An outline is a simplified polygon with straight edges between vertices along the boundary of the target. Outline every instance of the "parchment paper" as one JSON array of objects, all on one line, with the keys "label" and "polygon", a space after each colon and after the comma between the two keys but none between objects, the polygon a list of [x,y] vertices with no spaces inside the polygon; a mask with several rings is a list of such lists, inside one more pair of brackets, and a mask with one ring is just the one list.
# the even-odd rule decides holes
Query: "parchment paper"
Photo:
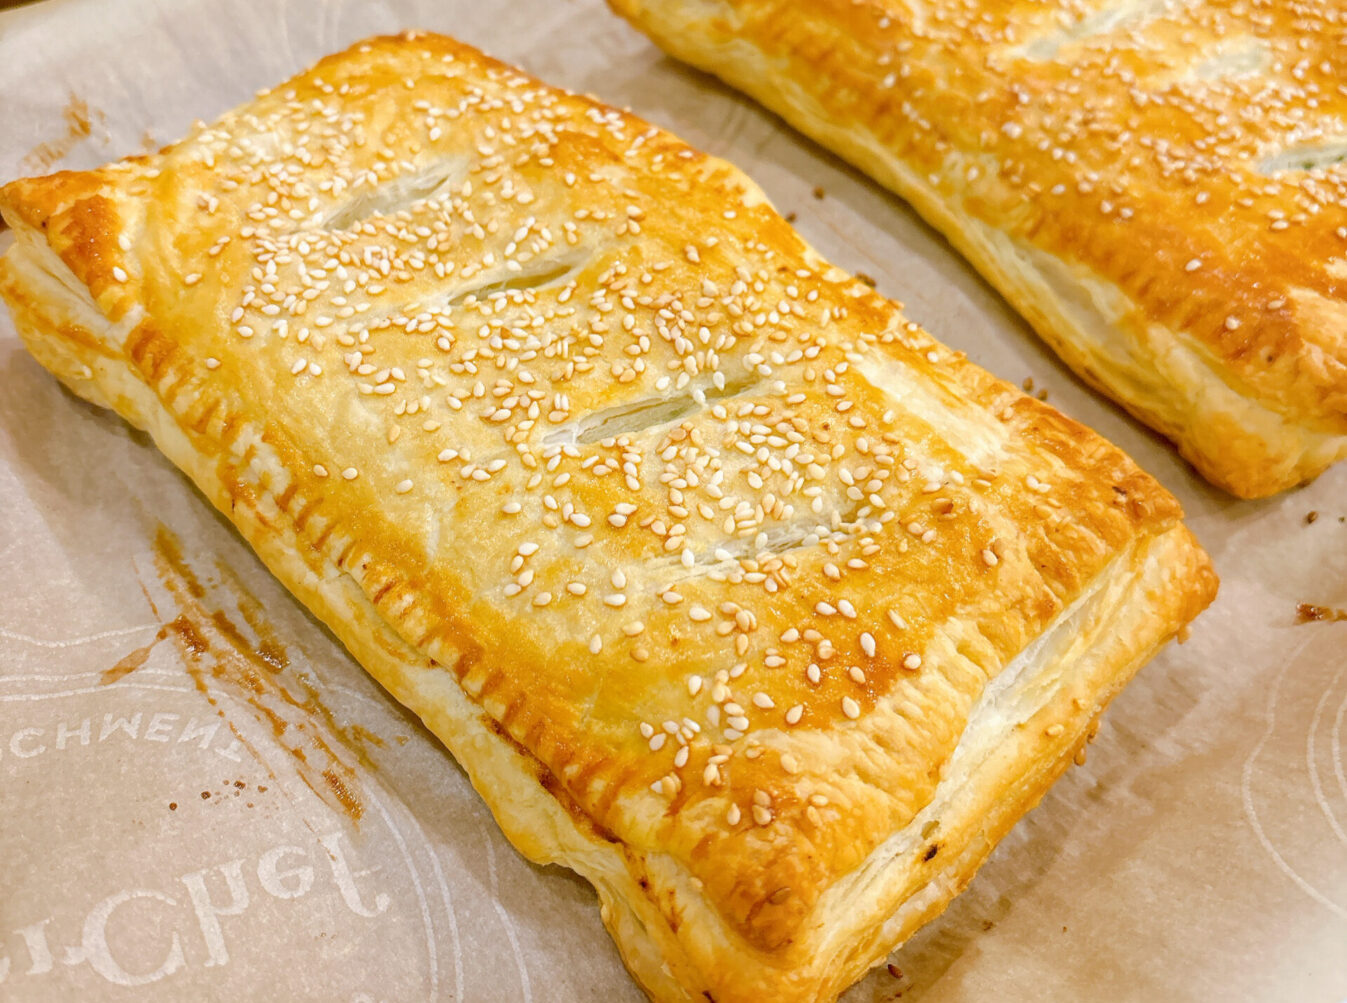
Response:
[{"label": "parchment paper", "polygon": [[[1049,390],[1051,402],[1114,439],[1179,495],[1224,580],[1220,597],[1184,644],[1165,651],[1114,704],[1083,768],[1073,769],[1000,847],[963,897],[846,997],[851,1001],[1185,1000],[1334,1001],[1347,997],[1347,788],[1340,746],[1347,709],[1347,623],[1295,624],[1298,602],[1347,606],[1347,466],[1272,502],[1237,503],[1204,486],[1163,442],[1082,387],[977,276],[899,202],[722,87],[669,61],[595,1],[304,0],[50,0],[0,15],[0,179],[98,163],[160,144],[363,35],[420,26],[454,34],[552,81],[633,109],[746,169],[829,259],[870,275],[936,335],[1003,377]],[[23,352],[6,314],[0,325],[0,999],[224,999],[620,1001],[641,999],[601,926],[589,886],[562,870],[533,868],[509,847],[452,759],[271,579],[240,539],[143,436],[67,394]]]}]

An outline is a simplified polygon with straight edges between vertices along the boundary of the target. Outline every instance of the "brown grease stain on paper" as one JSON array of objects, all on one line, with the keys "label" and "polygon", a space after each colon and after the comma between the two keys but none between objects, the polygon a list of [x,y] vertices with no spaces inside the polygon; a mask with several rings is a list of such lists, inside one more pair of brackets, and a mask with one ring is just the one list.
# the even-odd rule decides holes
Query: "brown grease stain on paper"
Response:
[{"label": "brown grease stain on paper", "polygon": [[58,139],[37,144],[21,161],[21,168],[34,172],[48,170],[65,158],[75,146],[90,136],[94,119],[101,124],[107,121],[104,112],[96,108],[91,109],[86,101],[71,93],[62,113],[66,128],[65,134]]},{"label": "brown grease stain on paper", "polygon": [[117,681],[145,664],[150,654],[160,641],[166,637],[168,627],[161,627],[150,643],[134,650],[125,656],[112,666],[101,673],[99,681],[101,685],[107,685]]},{"label": "brown grease stain on paper", "polygon": [[[154,646],[167,637],[175,643],[190,678],[222,718],[227,714],[221,698],[246,707],[255,721],[272,732],[278,746],[289,754],[298,777],[328,806],[357,822],[363,816],[364,806],[356,766],[371,767],[363,745],[384,743],[363,728],[340,726],[311,683],[291,670],[289,654],[263,616],[262,606],[230,569],[219,564],[220,584],[207,589],[184,559],[177,538],[162,524],[156,532],[154,547],[155,571],[179,613],[167,622],[152,599],[151,606],[163,625],[153,642],[129,654],[102,674],[104,684],[116,681],[144,664]],[[236,736],[275,775],[276,767],[230,723]]]},{"label": "brown grease stain on paper", "polygon": [[1347,621],[1347,611],[1330,607],[1301,602],[1297,607],[1297,624],[1304,624],[1314,622]]}]

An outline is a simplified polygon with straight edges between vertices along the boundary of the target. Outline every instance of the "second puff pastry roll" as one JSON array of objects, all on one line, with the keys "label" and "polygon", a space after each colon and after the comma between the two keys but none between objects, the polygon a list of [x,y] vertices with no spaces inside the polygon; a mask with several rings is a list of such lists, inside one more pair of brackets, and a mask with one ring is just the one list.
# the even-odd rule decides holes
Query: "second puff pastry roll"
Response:
[{"label": "second puff pastry roll", "polygon": [[1205,478],[1244,498],[1268,495],[1311,479],[1347,454],[1347,116],[1340,10],[1327,3],[1273,5],[1127,0],[1050,0],[609,0],[610,4],[670,52],[740,88],[907,200],[953,243],[1081,377],[1169,438]]},{"label": "second puff pastry roll", "polygon": [[817,257],[742,173],[635,117],[545,85],[446,37],[410,35],[368,41],[331,58],[159,153],[94,170],[15,182],[0,190],[0,208],[19,238],[0,264],[0,286],[28,348],[73,390],[139,425],[237,527],[272,570],[460,760],[513,843],[533,859],[571,866],[596,886],[604,918],[633,974],[655,1000],[819,1000],[833,997],[946,905],[998,840],[1072,759],[1104,707],[1143,662],[1211,600],[1216,582],[1174,499],[1109,443],[948,351],[865,285]]}]

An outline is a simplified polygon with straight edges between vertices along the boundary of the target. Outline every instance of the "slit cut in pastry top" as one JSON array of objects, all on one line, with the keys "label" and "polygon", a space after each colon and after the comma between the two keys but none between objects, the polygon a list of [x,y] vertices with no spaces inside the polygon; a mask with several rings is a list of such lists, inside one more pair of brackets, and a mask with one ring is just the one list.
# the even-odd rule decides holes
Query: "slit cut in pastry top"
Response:
[{"label": "slit cut in pastry top", "polygon": [[[821,893],[927,804],[980,693],[1122,553],[1178,526],[1178,504],[1111,445],[948,351],[866,286],[821,261],[742,174],[636,118],[545,86],[444,38],[372,41],[318,67],[149,161],[83,176],[88,189],[43,220],[23,209],[114,324],[143,307],[147,318],[126,336],[125,353],[199,449],[229,464],[237,497],[287,508],[306,543],[350,575],[396,633],[456,679],[494,724],[537,759],[593,825],[684,867],[738,935],[766,950],[791,942]],[[130,216],[149,195],[173,209],[144,215],[144,236],[110,244],[94,262],[69,253],[82,208],[103,200]],[[278,160],[259,162],[249,138],[263,134]],[[417,168],[411,148],[450,170]]]},{"label": "slit cut in pastry top", "polygon": [[1049,30],[1023,43],[1020,50],[1026,58],[1041,61],[1054,60],[1065,46],[1080,43],[1088,43],[1122,30],[1133,29],[1148,20],[1194,0],[1111,0],[1068,26]]},{"label": "slit cut in pastry top", "polygon": [[450,190],[467,174],[467,160],[455,158],[447,161],[436,162],[419,169],[408,169],[384,181],[374,173],[358,176],[343,203],[325,210],[314,222],[317,229],[339,231],[357,227],[376,216],[389,217],[413,210],[418,202],[434,200],[437,196]]},{"label": "slit cut in pastry top", "polygon": [[[737,377],[733,383],[726,384],[723,378],[716,382],[707,381],[703,384],[691,384],[677,395],[644,399],[601,411],[566,425],[545,437],[544,443],[557,444],[568,442],[589,444],[673,423],[708,406],[707,402],[725,398],[733,398],[761,388],[758,382],[744,377]],[[714,375],[723,377],[723,371]]]},{"label": "slit cut in pastry top", "polygon": [[1320,171],[1347,162],[1347,138],[1330,137],[1317,142],[1296,144],[1267,157],[1259,162],[1258,169],[1263,174],[1272,175],[1285,171]]}]

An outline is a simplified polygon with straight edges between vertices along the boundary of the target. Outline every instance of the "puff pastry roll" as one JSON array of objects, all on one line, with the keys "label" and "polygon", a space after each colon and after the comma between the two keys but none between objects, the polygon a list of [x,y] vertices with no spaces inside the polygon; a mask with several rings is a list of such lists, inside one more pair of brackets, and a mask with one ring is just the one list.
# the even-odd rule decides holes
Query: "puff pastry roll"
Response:
[{"label": "puff pastry roll", "polygon": [[1137,0],[609,0],[610,4],[670,52],[743,90],[910,202],[1023,314],[1045,340],[1083,379],[1169,438],[1206,478],[1241,497],[1266,496],[1313,478],[1347,453],[1347,97],[1341,85],[1347,48],[1339,3],[1273,5]]},{"label": "puff pastry roll", "polygon": [[1124,681],[1212,598],[1216,582],[1174,499],[1110,444],[942,347],[864,284],[818,258],[740,171],[625,113],[547,86],[446,37],[411,35],[371,40],[335,56],[154,156],[7,185],[0,206],[18,238],[0,265],[0,288],[31,351],[74,391],[139,425],[239,529],[272,570],[460,760],[510,838],[529,858],[571,866],[597,888],[604,919],[634,975],[655,1000],[828,1000],[946,905],[997,841],[1067,765]]}]

